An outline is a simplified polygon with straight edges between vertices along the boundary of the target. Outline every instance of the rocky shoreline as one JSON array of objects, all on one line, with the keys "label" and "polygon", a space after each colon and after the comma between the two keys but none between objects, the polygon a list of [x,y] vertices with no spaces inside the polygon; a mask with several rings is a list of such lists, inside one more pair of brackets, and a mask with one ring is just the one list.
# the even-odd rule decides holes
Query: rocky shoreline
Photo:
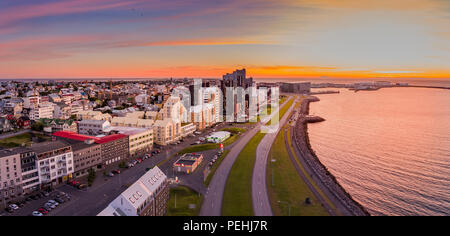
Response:
[{"label": "rocky shoreline", "polygon": [[316,97],[311,96],[302,100],[299,119],[295,125],[294,142],[304,157],[304,158],[308,165],[327,188],[342,204],[352,215],[359,216],[370,216],[369,212],[359,203],[353,199],[349,193],[342,187],[336,179],[320,161],[312,148],[310,144],[307,128],[309,109],[310,102],[315,102],[320,100]]}]

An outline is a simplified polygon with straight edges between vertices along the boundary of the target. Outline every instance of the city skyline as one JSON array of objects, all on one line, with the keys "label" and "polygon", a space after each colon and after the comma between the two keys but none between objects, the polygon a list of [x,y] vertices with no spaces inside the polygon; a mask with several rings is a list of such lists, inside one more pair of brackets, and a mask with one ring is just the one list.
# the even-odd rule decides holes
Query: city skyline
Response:
[{"label": "city skyline", "polygon": [[64,1],[43,0],[39,1],[3,1],[0,6],[0,79],[43,78],[169,78],[200,77],[217,78],[234,68],[247,68],[248,74],[256,79],[271,78],[291,79],[296,78],[429,78],[450,79],[450,36],[448,28],[450,24],[450,2],[441,0],[385,1],[308,1],[265,1],[261,0],[243,1],[169,1],[68,0]]}]

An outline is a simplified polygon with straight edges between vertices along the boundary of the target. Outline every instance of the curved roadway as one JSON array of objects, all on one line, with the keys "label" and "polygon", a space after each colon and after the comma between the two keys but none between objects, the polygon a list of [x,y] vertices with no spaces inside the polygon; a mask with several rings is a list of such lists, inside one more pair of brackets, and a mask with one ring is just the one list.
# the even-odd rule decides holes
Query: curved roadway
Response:
[{"label": "curved roadway", "polygon": [[[255,216],[272,216],[273,214],[267,190],[266,178],[266,174],[267,162],[271,147],[275,140],[280,130],[284,125],[298,101],[299,100],[295,100],[279,122],[279,124],[277,127],[271,126],[276,129],[271,132],[266,134],[257,147],[255,164],[253,169],[252,184],[252,195],[253,209]],[[288,101],[293,98],[291,98],[286,101]]]},{"label": "curved roadway", "polygon": [[[204,197],[203,203],[200,212],[200,216],[220,216],[222,211],[222,204],[225,187],[228,176],[233,164],[240,153],[253,136],[259,132],[261,127],[261,123],[258,123],[256,127],[249,131],[234,144],[230,151],[217,169],[210,183],[206,193]],[[291,99],[286,99],[286,101],[280,106],[280,110],[287,102]],[[270,117],[277,113],[272,113]],[[267,119],[266,122],[271,119]]]}]

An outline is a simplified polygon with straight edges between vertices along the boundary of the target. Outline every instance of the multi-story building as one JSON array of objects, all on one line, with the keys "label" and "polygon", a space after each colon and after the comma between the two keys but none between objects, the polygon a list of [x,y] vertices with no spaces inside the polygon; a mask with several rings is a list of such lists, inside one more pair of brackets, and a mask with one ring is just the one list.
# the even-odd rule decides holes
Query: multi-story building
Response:
[{"label": "multi-story building", "polygon": [[197,128],[196,127],[193,123],[183,123],[181,126],[181,136],[184,137],[185,137],[192,134],[196,131]]},{"label": "multi-story building", "polygon": [[0,194],[0,200],[4,200],[13,199],[23,194],[22,183],[21,156],[20,154],[23,149],[15,149],[11,150],[9,149],[5,149],[0,151]]},{"label": "multi-story building", "polygon": [[22,186],[24,193],[30,193],[39,189],[40,187],[39,175],[37,167],[37,161],[36,163],[37,158],[36,154],[30,149],[28,148],[24,148],[26,149],[22,149],[21,154],[20,152],[21,158],[22,182]]},{"label": "multi-story building", "polygon": [[154,142],[159,145],[163,145],[163,146],[178,140],[181,139],[181,122],[175,123],[169,118],[167,118],[163,120],[157,120],[154,125]]},{"label": "multi-story building", "polygon": [[31,96],[29,97],[25,97],[23,98],[24,104],[23,102],[23,107],[27,109],[31,109],[37,107],[39,103],[40,99],[40,97],[38,96]]},{"label": "multi-story building", "polygon": [[53,136],[60,140],[69,139],[77,141],[84,142],[89,140],[93,140],[96,144],[100,144],[101,154],[101,164],[95,163],[97,169],[103,168],[105,166],[125,160],[129,157],[129,143],[128,136],[123,134],[115,134],[99,138],[75,133],[66,131],[59,132],[53,133]]},{"label": "multi-story building", "polygon": [[126,160],[129,156],[129,140],[127,135],[121,134],[115,134],[107,136],[97,139],[95,142],[101,145],[102,161],[102,165],[107,166],[120,161]]},{"label": "multi-story building", "polygon": [[310,93],[311,83],[312,82],[304,82],[300,83],[280,83],[280,92],[287,93],[310,94],[308,93]]},{"label": "multi-story building", "polygon": [[79,111],[79,112],[75,114],[77,119],[80,120],[100,120],[111,121],[112,118],[110,114],[103,114],[102,112],[98,111],[86,110],[82,110],[84,111]]},{"label": "multi-story building", "polygon": [[166,214],[166,206],[169,199],[169,184],[166,175],[157,167],[150,170],[137,181],[110,203],[103,211],[98,214],[98,216],[162,216]]},{"label": "multi-story building", "polygon": [[87,140],[83,142],[79,141],[72,140],[67,142],[71,143],[73,152],[74,170],[74,179],[88,174],[90,169],[96,170],[101,168],[102,161],[101,150],[101,145],[95,143],[95,140]]},{"label": "multi-story building", "polygon": [[254,86],[253,78],[246,78],[246,69],[241,70],[237,70],[230,74],[223,75],[223,78],[221,86],[222,90],[222,93],[224,97],[223,102],[223,113],[226,117],[226,121],[231,122],[244,122],[248,121],[250,102],[250,98],[254,95],[250,94],[255,91],[247,89]]},{"label": "multi-story building", "polygon": [[140,128],[153,129],[154,121],[149,119],[130,118],[126,117],[114,117],[111,122],[111,125],[117,127],[129,127]]},{"label": "multi-story building", "polygon": [[78,123],[78,133],[88,135],[93,135],[93,136],[106,134],[110,132],[111,130],[111,125],[109,121],[99,120],[83,120],[79,122]]},{"label": "multi-story building", "polygon": [[73,162],[73,154],[71,146],[67,143],[62,141],[53,141],[49,142],[34,144],[29,148],[36,154],[37,158],[37,166],[41,188],[45,188],[55,186],[61,184],[65,182],[73,177],[72,175],[74,171]]},{"label": "multi-story building", "polygon": [[52,119],[53,117],[54,108],[54,104],[49,102],[47,103],[38,103],[40,104],[36,107],[30,110],[30,112],[29,116],[30,120],[35,120],[35,121],[43,118],[47,118]]},{"label": "multi-story building", "polygon": [[120,127],[113,127],[112,130],[114,132],[118,132],[119,134],[123,134],[128,136],[129,140],[129,153],[130,157],[133,157],[139,155],[144,154],[148,152],[152,149],[153,145],[153,128],[149,129],[140,128]]}]

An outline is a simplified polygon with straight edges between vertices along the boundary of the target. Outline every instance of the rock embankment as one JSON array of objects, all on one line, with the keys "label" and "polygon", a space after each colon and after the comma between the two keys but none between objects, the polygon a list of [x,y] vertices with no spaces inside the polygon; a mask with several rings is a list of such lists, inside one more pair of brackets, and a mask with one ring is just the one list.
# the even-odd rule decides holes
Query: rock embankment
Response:
[{"label": "rock embankment", "polygon": [[307,130],[307,126],[309,114],[309,106],[310,102],[320,101],[317,97],[310,97],[303,99],[300,110],[300,115],[295,126],[294,141],[305,161],[312,170],[333,195],[339,200],[346,209],[354,215],[359,216],[365,216],[370,215],[364,207],[354,200],[349,193],[346,192],[344,188],[340,185],[336,179],[320,161],[317,157],[310,144]]}]

